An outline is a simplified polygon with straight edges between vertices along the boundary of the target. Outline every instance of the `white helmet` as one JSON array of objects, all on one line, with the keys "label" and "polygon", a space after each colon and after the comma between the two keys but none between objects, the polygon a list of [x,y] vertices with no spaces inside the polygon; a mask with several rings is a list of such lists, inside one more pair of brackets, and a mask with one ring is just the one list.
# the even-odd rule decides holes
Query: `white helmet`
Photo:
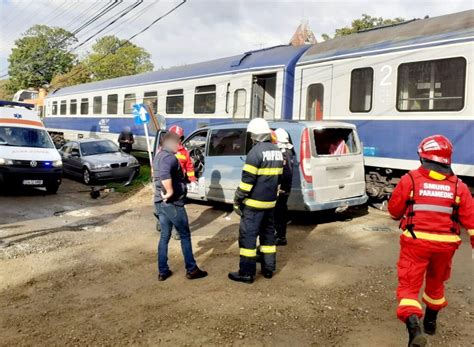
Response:
[{"label": "white helmet", "polygon": [[278,147],[283,148],[291,149],[293,147],[290,142],[288,133],[284,129],[280,128],[279,128],[275,130],[275,132],[277,139],[277,143]]},{"label": "white helmet", "polygon": [[255,118],[250,121],[247,128],[247,132],[248,132],[255,135],[269,135],[271,134],[271,130],[266,120],[262,118]]}]

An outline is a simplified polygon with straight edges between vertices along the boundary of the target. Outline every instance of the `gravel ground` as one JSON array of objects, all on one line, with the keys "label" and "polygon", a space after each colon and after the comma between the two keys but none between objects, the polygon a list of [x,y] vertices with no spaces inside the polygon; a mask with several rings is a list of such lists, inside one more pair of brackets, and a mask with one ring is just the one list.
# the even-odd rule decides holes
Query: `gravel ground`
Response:
[{"label": "gravel ground", "polygon": [[[227,279],[227,272],[238,269],[238,218],[226,207],[192,203],[187,206],[192,228],[194,251],[200,266],[210,272],[208,278],[196,281],[186,280],[178,241],[170,242],[170,263],[175,275],[166,282],[156,281],[156,244],[158,240],[151,204],[151,192],[147,187],[126,199],[114,192],[100,200],[91,200],[82,184],[66,180],[58,194],[52,197],[36,191],[0,197],[0,346],[23,345],[141,345],[198,346],[203,345],[264,346],[406,346],[405,328],[395,318],[396,261],[399,248],[397,224],[389,219],[386,213],[370,208],[351,209],[339,215],[317,214],[295,214],[289,228],[289,245],[278,249],[278,271],[271,281],[259,276],[253,285],[233,283]],[[472,256],[466,239],[456,255],[452,278],[446,287],[450,306],[440,314],[439,334],[429,338],[430,346],[470,346],[474,340],[472,300]]]}]

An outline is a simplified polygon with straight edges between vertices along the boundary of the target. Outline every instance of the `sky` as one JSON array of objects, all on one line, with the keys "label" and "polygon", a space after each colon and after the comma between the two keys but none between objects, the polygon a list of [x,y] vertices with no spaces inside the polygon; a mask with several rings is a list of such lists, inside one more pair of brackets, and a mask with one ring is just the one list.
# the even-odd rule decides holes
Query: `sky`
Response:
[{"label": "sky", "polygon": [[[295,30],[302,20],[306,20],[319,41],[322,33],[333,34],[335,29],[344,26],[349,26],[352,20],[360,17],[364,13],[374,16],[387,18],[400,17],[407,19],[430,17],[472,9],[474,5],[474,0],[453,0],[433,1],[415,0],[340,1],[224,0],[188,0],[183,6],[132,41],[150,52],[156,69],[208,60],[238,54],[250,50],[282,44],[287,44]],[[16,39],[31,26],[35,24],[43,24],[62,27],[71,31],[92,17],[94,13],[107,4],[109,0],[0,0],[0,76],[7,72],[7,60]],[[142,4],[108,29],[102,34],[114,34],[122,38],[128,38],[146,26],[155,19],[179,3],[179,0],[143,0]],[[115,14],[137,0],[124,0],[121,5],[77,35],[80,43],[111,21]],[[93,43],[93,39],[76,53],[84,55]]]}]

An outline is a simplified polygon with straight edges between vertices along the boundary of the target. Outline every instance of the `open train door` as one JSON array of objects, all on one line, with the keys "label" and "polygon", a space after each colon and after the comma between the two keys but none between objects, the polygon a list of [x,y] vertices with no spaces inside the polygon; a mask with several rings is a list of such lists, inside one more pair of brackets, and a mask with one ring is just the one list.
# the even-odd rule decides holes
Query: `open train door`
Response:
[{"label": "open train door", "polygon": [[326,116],[330,114],[331,97],[332,79],[333,69],[332,65],[316,66],[302,69],[302,79],[300,119],[311,120],[321,120]]}]

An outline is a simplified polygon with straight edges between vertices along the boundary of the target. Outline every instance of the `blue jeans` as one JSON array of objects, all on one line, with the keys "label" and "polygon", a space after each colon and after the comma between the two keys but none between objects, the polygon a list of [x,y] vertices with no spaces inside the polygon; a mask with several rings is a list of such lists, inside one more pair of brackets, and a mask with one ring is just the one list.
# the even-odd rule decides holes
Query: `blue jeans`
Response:
[{"label": "blue jeans", "polygon": [[158,245],[158,269],[160,274],[166,273],[169,269],[168,262],[168,246],[173,226],[175,227],[181,238],[181,246],[185,264],[185,268],[189,272],[193,271],[197,266],[196,262],[194,258],[192,249],[191,236],[187,214],[184,206],[177,206],[173,204],[168,204],[164,202],[155,203],[156,212],[159,218],[161,229],[160,239]]}]

